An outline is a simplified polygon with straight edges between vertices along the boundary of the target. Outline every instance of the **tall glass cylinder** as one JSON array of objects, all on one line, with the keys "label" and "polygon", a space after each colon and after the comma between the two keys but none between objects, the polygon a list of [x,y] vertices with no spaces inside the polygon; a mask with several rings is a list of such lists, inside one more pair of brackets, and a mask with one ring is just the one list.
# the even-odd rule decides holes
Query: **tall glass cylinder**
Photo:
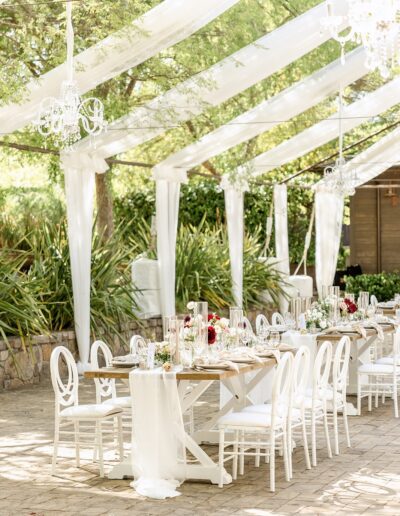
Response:
[{"label": "tall glass cylinder", "polygon": [[196,337],[197,345],[196,343],[197,353],[198,353],[202,347],[202,353],[206,353],[208,344],[208,302],[194,302],[193,314],[194,324],[196,333]]},{"label": "tall glass cylinder", "polygon": [[290,311],[292,315],[295,322],[295,326],[297,330],[299,326],[299,317],[302,312],[302,298],[298,297],[290,299]]},{"label": "tall glass cylinder", "polygon": [[172,316],[163,318],[164,339],[168,344],[171,360],[175,366],[181,364],[180,350],[183,325],[183,321],[179,320],[177,316]]},{"label": "tall glass cylinder", "polygon": [[244,315],[242,309],[238,307],[230,307],[229,312],[229,319],[230,323],[229,324],[230,330],[236,347],[240,345],[240,333],[244,327],[244,323],[243,319]]}]

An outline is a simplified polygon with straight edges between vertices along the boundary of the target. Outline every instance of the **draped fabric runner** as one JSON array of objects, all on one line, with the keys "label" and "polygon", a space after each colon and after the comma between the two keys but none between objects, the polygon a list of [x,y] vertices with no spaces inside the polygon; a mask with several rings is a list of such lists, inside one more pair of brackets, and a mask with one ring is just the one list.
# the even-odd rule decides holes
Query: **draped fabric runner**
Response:
[{"label": "draped fabric runner", "polygon": [[180,494],[176,489],[185,479],[185,434],[175,372],[165,372],[161,369],[145,370],[135,370],[130,373],[129,380],[132,399],[132,408],[134,416],[132,422],[132,468],[135,480],[131,484],[137,493],[150,498],[161,499],[179,496]]}]

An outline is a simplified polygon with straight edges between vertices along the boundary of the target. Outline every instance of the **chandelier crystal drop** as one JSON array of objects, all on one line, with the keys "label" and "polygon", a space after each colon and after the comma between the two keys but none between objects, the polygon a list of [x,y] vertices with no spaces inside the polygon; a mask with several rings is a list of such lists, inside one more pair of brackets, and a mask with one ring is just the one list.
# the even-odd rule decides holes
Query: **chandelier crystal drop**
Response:
[{"label": "chandelier crystal drop", "polygon": [[40,134],[46,137],[53,135],[56,143],[59,147],[68,147],[81,138],[81,128],[88,134],[94,136],[99,134],[105,129],[106,125],[104,118],[104,108],[102,102],[96,98],[91,98],[81,99],[74,76],[73,54],[74,46],[74,35],[72,21],[72,2],[69,0],[66,4],[67,30],[66,38],[67,44],[67,79],[62,82],[60,94],[59,98],[51,97],[45,98],[41,103],[39,112],[37,118],[34,122]]},{"label": "chandelier crystal drop", "polygon": [[[400,0],[346,0],[347,8],[343,13],[339,13],[335,7],[335,0],[327,0],[328,15],[322,22],[323,26],[328,29],[333,39],[339,42],[342,48],[342,60],[344,60],[344,50],[346,43],[351,41],[364,46],[367,54],[367,67],[371,70],[378,69],[384,78],[388,77],[391,69],[395,63],[399,63],[400,57]],[[344,23],[349,27],[341,32]]]},{"label": "chandelier crystal drop", "polygon": [[324,172],[324,178],[325,186],[327,190],[343,196],[351,196],[355,194],[355,187],[357,183],[357,171],[353,170],[348,172],[344,171],[346,161],[343,155],[343,140],[344,136],[343,132],[342,123],[343,95],[341,88],[339,94],[339,155],[335,162],[336,164],[325,167]]}]

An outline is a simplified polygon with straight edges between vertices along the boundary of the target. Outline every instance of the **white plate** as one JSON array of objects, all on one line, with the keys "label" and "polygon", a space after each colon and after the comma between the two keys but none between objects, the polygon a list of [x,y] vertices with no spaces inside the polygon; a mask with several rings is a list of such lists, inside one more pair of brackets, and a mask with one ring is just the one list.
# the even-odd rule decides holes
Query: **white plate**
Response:
[{"label": "white plate", "polygon": [[222,363],[220,364],[193,364],[193,367],[198,369],[209,370],[225,370],[229,369],[229,365]]}]

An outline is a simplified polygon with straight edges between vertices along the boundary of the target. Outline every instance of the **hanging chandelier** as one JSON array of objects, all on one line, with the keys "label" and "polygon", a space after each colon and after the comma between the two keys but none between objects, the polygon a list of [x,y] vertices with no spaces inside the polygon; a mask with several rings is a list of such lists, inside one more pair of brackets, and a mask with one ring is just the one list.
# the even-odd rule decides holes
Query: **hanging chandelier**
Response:
[{"label": "hanging chandelier", "polygon": [[[322,22],[323,26],[329,30],[332,38],[340,43],[342,50],[342,61],[344,61],[344,51],[346,43],[351,41],[364,46],[367,56],[366,66],[371,70],[378,69],[383,77],[387,78],[393,65],[400,60],[400,0],[346,0],[347,7],[346,12],[342,14],[336,13],[334,8],[335,0],[327,0],[328,15]],[[348,26],[347,32],[342,32],[340,29],[345,22]]]},{"label": "hanging chandelier", "polygon": [[81,129],[88,134],[94,136],[99,134],[105,129],[106,125],[104,118],[104,108],[102,102],[96,98],[81,99],[74,76],[73,52],[74,48],[74,34],[72,22],[72,1],[68,0],[66,4],[66,11],[67,29],[66,33],[67,53],[67,79],[62,82],[59,98],[51,97],[46,98],[41,102],[40,109],[35,124],[40,134],[45,137],[53,136],[58,147],[68,147],[81,138]]},{"label": "hanging chandelier", "polygon": [[342,124],[343,96],[342,90],[340,87],[339,96],[339,155],[335,162],[335,164],[325,167],[324,172],[324,182],[327,190],[343,196],[351,196],[355,194],[355,187],[357,183],[357,173],[355,169],[349,172],[345,172],[344,169],[346,161],[343,155],[343,141],[344,137]]}]

